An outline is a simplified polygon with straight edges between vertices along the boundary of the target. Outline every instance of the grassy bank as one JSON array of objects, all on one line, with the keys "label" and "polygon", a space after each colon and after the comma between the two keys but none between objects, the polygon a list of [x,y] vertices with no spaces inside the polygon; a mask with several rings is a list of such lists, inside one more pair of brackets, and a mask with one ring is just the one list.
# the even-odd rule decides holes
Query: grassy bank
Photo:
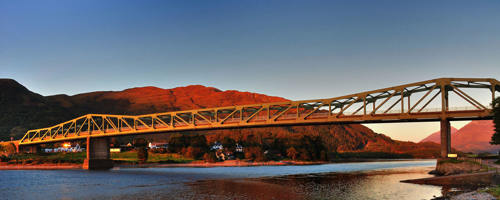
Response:
[{"label": "grassy bank", "polygon": [[[25,153],[19,154],[15,154],[8,157],[1,157],[1,162],[8,164],[29,164],[33,165],[40,164],[57,164],[64,163],[83,164],[86,154],[85,152],[69,153],[64,153],[43,153],[31,154]],[[167,153],[163,154],[155,153],[150,153],[147,162],[150,163],[185,163],[193,161],[193,159],[190,159],[178,154]],[[123,163],[138,163],[137,152],[133,151],[127,151],[129,152],[111,153],[111,159]]]},{"label": "grassy bank", "polygon": [[495,185],[497,186],[490,187],[479,191],[481,192],[485,192],[490,194],[494,196],[495,198],[500,199],[500,187],[499,185]]},{"label": "grassy bank", "polygon": [[1,161],[6,162],[9,164],[46,164],[51,163],[55,164],[62,163],[70,163],[81,164],[86,157],[86,153],[82,152],[77,153],[47,153],[29,154],[25,153],[19,154],[15,154],[8,157],[3,157]]},{"label": "grassy bank", "polygon": [[[187,158],[179,154],[171,153],[165,153],[161,154],[157,153],[149,153],[148,159],[147,162],[150,163],[187,163],[193,161],[193,159]],[[126,163],[137,163],[138,161],[137,152],[133,151],[127,151],[129,152],[111,153],[111,159],[112,159],[119,162]]]}]

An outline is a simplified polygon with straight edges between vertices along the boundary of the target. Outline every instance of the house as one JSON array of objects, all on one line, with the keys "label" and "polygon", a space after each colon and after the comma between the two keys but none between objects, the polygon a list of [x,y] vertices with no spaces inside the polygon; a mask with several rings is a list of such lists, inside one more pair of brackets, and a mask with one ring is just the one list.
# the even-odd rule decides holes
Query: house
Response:
[{"label": "house", "polygon": [[150,142],[148,145],[149,148],[152,149],[167,149],[168,147],[168,143],[164,143]]},{"label": "house", "polygon": [[243,151],[243,146],[237,143],[235,148],[235,152],[241,152],[241,154],[244,150]]},{"label": "house", "polygon": [[75,147],[71,147],[71,144],[67,143],[62,146],[64,147],[60,147],[52,149],[48,148],[42,150],[46,153],[59,152],[81,152],[86,149],[82,148],[81,148],[79,144],[76,144]]},{"label": "house", "polygon": [[210,149],[211,150],[223,150],[223,145],[217,141],[216,140]]}]

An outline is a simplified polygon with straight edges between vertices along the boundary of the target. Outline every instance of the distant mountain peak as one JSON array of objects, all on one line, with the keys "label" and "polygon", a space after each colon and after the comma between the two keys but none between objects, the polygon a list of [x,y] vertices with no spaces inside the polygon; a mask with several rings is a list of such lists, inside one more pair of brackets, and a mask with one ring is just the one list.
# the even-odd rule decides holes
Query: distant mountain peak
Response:
[{"label": "distant mountain peak", "polygon": [[[11,79],[0,79],[0,108],[6,109],[6,107],[18,105],[40,105],[45,103],[44,97],[36,93],[32,92],[15,80]],[[5,111],[1,109],[0,109],[0,110]]]},{"label": "distant mountain peak", "polygon": [[[439,144],[441,139],[440,136],[440,130],[431,134],[425,138],[420,141],[420,143],[425,142],[432,142],[437,143]],[[459,130],[452,126],[451,127],[451,131],[450,131],[452,136]]]},{"label": "distant mountain peak", "polygon": [[21,92],[26,93],[30,92],[28,89],[15,80],[14,79],[2,78],[4,79],[0,79],[0,92]]},{"label": "distant mountain peak", "polygon": [[[458,130],[452,127],[451,140],[451,146],[459,151],[480,153],[483,152],[492,152],[496,153],[500,149],[500,145],[494,145],[488,144],[494,131],[493,121],[489,120],[473,120]],[[424,139],[419,143],[428,142],[440,143],[440,131],[433,133]]]}]

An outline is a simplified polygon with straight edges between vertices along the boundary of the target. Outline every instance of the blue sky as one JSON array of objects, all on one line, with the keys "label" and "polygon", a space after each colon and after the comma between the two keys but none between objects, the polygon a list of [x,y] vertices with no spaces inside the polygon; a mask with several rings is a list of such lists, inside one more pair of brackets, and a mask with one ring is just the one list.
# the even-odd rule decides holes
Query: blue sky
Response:
[{"label": "blue sky", "polygon": [[[74,94],[99,90],[122,90],[127,88],[151,85],[166,88],[195,84],[211,86],[225,90],[232,89],[262,93],[296,100],[333,97],[363,91],[440,77],[483,77],[500,78],[500,1],[138,1],[12,1],[0,0],[0,77],[16,79],[31,90],[43,95]],[[412,137],[405,135],[397,136],[397,128],[383,128],[379,130],[399,139],[416,140],[424,136]],[[435,129],[439,128],[434,125],[422,125]]]}]

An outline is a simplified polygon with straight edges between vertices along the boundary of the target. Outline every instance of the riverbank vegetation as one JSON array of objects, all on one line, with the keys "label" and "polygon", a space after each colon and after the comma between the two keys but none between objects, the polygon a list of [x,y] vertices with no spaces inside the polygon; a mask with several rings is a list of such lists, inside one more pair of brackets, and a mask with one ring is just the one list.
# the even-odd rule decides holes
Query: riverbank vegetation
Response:
[{"label": "riverbank vegetation", "polygon": [[[149,153],[149,155],[147,161],[141,163],[187,163],[193,161],[193,159],[187,158],[179,154],[171,153]],[[137,151],[126,151],[128,152],[112,153],[111,154],[111,159],[115,161],[115,162],[124,163],[134,164],[139,163],[141,162],[138,155]]]},{"label": "riverbank vegetation", "polygon": [[[82,164],[86,156],[86,152],[80,152],[70,153],[61,152],[57,153],[27,153],[13,154],[9,156],[4,155],[0,156],[0,161],[4,164],[29,164],[33,165],[40,164]],[[193,159],[187,158],[179,154],[169,153],[150,153],[147,161],[142,163],[187,163],[193,161]],[[111,153],[111,157],[115,162],[127,164],[134,164],[141,163],[140,158],[139,160],[137,151],[133,150],[133,151],[122,152],[118,153]]]},{"label": "riverbank vegetation", "polygon": [[492,134],[491,142],[489,143],[496,145],[500,145],[500,97],[498,97],[491,103],[493,110],[492,108],[494,127],[495,125],[495,131],[493,135]]},{"label": "riverbank vegetation", "polygon": [[[233,159],[241,159],[258,162],[269,161],[289,160],[300,161],[335,161],[349,159],[371,159],[382,158],[386,159],[399,158],[414,158],[411,154],[392,152],[381,152],[377,151],[369,152],[360,151],[352,152],[338,152],[335,146],[335,141],[330,138],[324,138],[319,135],[290,135],[278,137],[268,137],[264,134],[234,135],[228,135],[221,133],[210,135],[190,135],[182,134],[172,135],[168,141],[168,147],[165,151],[169,153],[176,153],[195,160],[205,160],[211,162],[215,161],[213,155],[217,155],[218,160]],[[223,158],[218,156],[223,154]]]},{"label": "riverbank vegetation", "polygon": [[495,198],[500,199],[500,185],[497,185],[490,187],[480,190],[480,192],[485,192],[490,194],[494,196]]},{"label": "riverbank vegetation", "polygon": [[61,153],[39,153],[33,154],[29,153],[25,153],[6,155],[0,156],[0,162],[7,164],[33,164],[31,165],[40,164],[59,164],[66,163],[81,164],[86,157],[86,152],[69,153],[65,153],[59,152]]},{"label": "riverbank vegetation", "polygon": [[[285,161],[326,162],[337,162],[370,159],[390,159],[413,158],[413,155],[394,152],[365,151],[345,152],[339,152],[337,149],[335,138],[325,138],[318,134],[270,135],[266,135],[266,133],[254,134],[240,134],[236,135],[226,134],[223,133],[203,135],[199,134],[174,134],[167,138],[167,148],[146,148],[150,141],[140,137],[132,139],[133,147],[131,151],[129,148],[123,152],[117,153],[111,153],[111,158],[119,163],[185,163],[193,161],[197,161],[216,162],[228,160],[239,160],[252,162]],[[10,144],[2,146],[2,150],[10,153],[5,153],[1,160],[5,163],[25,164],[60,163],[82,163],[86,156],[84,152],[78,152],[74,153],[70,152],[27,154],[29,153],[15,154],[15,146]],[[116,142],[116,140],[112,140],[112,146],[117,147],[124,145]],[[54,148],[58,144],[44,145],[45,148]],[[81,146],[85,146],[84,141],[74,141]],[[42,151],[43,147],[38,150]]]},{"label": "riverbank vegetation", "polygon": [[[491,105],[493,109],[492,108],[494,126],[495,128],[494,134],[492,136],[490,143],[494,145],[500,145],[500,97],[497,97],[492,103]],[[495,162],[496,164],[500,164],[500,159]]]}]

